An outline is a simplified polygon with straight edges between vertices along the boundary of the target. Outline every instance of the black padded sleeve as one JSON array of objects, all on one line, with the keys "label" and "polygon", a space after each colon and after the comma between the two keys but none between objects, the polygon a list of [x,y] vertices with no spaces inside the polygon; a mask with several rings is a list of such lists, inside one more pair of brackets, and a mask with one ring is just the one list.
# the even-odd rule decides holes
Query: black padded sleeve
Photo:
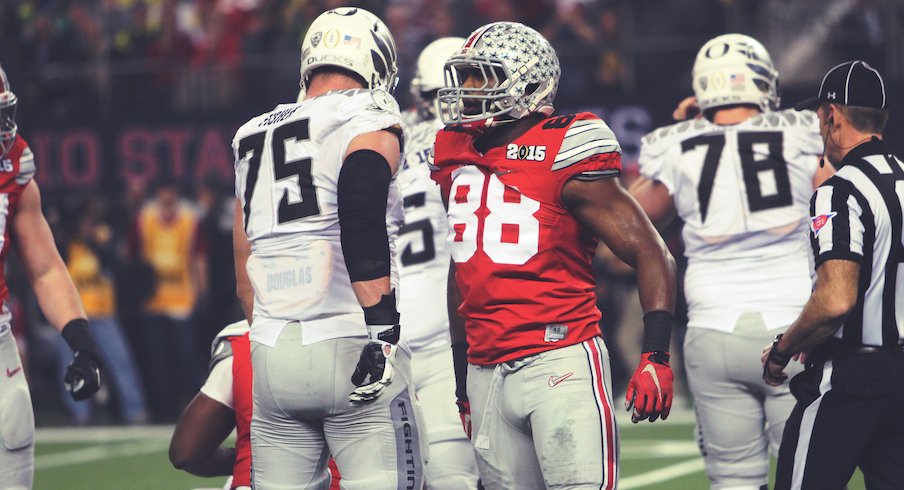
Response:
[{"label": "black padded sleeve", "polygon": [[347,156],[338,177],[338,215],[340,226],[340,239],[345,262],[352,282],[373,280],[390,275],[390,257],[389,244],[386,226],[386,212],[391,173],[389,163],[381,154],[372,150],[358,150]]}]

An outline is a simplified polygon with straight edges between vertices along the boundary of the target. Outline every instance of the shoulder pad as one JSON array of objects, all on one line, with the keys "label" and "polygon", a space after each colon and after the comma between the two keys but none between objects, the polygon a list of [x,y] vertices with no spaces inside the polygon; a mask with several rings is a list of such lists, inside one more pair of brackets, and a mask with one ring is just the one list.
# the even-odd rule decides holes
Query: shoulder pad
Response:
[{"label": "shoulder pad", "polygon": [[[552,166],[553,171],[563,169],[594,155],[610,153],[620,153],[621,149],[615,135],[605,122],[597,117],[590,114],[580,114],[575,117],[575,115],[565,116],[566,119],[571,119],[563,136],[563,140]],[[543,125],[554,124],[558,120],[554,119]]]},{"label": "shoulder pad", "polygon": [[19,140],[24,147],[19,160],[19,172],[15,179],[17,184],[24,185],[28,183],[34,176],[36,170],[34,157],[33,153],[24,140],[20,138]]},{"label": "shoulder pad", "polygon": [[686,138],[696,133],[710,129],[713,125],[707,119],[701,118],[692,120],[678,122],[670,125],[659,128],[643,136],[642,140],[642,144],[655,146],[664,145],[668,146]]},{"label": "shoulder pad", "polygon": [[817,128],[816,124],[817,118],[816,113],[812,111],[797,111],[793,109],[786,109],[786,110],[766,112],[753,117],[749,121],[749,125],[754,127],[761,128],[776,129],[798,127],[809,130]]},{"label": "shoulder pad", "polygon": [[399,112],[399,108],[395,99],[384,89],[380,88],[376,88],[370,91],[372,102],[367,108],[378,112]]}]

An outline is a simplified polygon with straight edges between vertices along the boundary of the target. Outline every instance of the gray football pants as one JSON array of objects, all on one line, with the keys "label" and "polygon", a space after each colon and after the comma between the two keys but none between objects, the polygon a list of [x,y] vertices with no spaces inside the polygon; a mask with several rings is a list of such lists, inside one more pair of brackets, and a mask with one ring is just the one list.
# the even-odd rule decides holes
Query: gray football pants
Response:
[{"label": "gray football pants", "polygon": [[545,489],[568,490],[614,490],[618,484],[619,445],[617,428],[611,393],[608,352],[600,336],[580,343],[492,366],[469,365],[467,383],[472,412],[472,437],[482,483],[487,490],[538,490]]},{"label": "gray football pants", "polygon": [[378,399],[361,407],[350,407],[348,397],[354,386],[350,380],[366,338],[343,338],[302,345],[302,326],[292,321],[283,331],[273,348],[252,341],[251,348],[254,375],[253,390],[254,408],[251,429],[254,486],[257,490],[284,489],[329,489],[330,477],[327,466],[330,455],[334,456],[342,478],[342,489],[420,489],[423,485],[423,470],[426,459],[426,443],[418,428],[420,416],[411,381],[409,354],[400,349],[397,354],[393,381]]},{"label": "gray football pants", "polygon": [[9,324],[1,324],[0,329],[0,369],[4,369],[0,374],[0,490],[23,490],[32,488],[34,462],[34,447],[35,425],[30,395],[15,339],[10,330]]},{"label": "gray football pants", "polygon": [[422,437],[429,442],[430,463],[426,467],[425,479],[427,490],[476,490],[478,477],[476,464],[472,446],[462,426],[455,400],[455,381],[451,350],[448,346],[435,349],[417,351],[413,353],[412,368],[416,390],[423,414]]},{"label": "gray football pants", "polygon": [[[739,320],[733,334],[705,328],[688,328],[684,345],[685,364],[690,388],[693,395],[697,422],[697,439],[713,489],[757,489],[768,482],[769,450],[777,455],[785,423],[796,402],[789,390],[788,383],[775,387],[767,386],[762,378],[761,351],[781,329],[766,331],[759,314],[746,314]],[[786,370],[790,377],[803,370],[800,362],[792,361]]]}]

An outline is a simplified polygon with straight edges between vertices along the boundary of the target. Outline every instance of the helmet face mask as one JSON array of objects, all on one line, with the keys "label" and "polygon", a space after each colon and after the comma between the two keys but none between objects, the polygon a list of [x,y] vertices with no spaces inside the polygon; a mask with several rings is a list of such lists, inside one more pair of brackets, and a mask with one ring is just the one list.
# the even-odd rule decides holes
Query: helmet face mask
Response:
[{"label": "helmet face mask", "polygon": [[348,7],[342,7],[325,12],[316,18],[309,28],[302,44],[300,73],[301,77],[300,85],[303,93],[307,88],[307,84],[313,71],[321,67],[334,67],[349,71],[364,81],[365,87],[369,89],[380,88],[389,92],[394,90],[398,82],[397,50],[394,41],[386,25],[377,17],[364,9]]},{"label": "helmet face mask", "polygon": [[17,104],[17,97],[10,89],[8,79],[2,67],[0,67],[0,156],[6,155],[11,148],[15,141],[17,132],[17,125],[15,121],[16,108]]},{"label": "helmet face mask", "polygon": [[468,123],[501,116],[510,111],[512,98],[508,94],[511,79],[505,63],[497,59],[475,57],[463,62],[455,59],[448,61],[446,68],[447,85],[456,88],[444,92],[439,102],[444,120],[448,119],[463,123]]},{"label": "helmet face mask", "polygon": [[780,99],[778,93],[778,75],[768,52],[761,43],[751,37],[740,34],[726,34],[714,38],[706,43],[697,54],[692,74],[692,84],[698,104],[703,111],[729,105],[746,104],[757,106],[761,111],[778,110]]},{"label": "helmet face mask", "polygon": [[480,28],[472,34],[461,50],[447,61],[445,67],[445,87],[438,91],[440,115],[445,124],[459,124],[478,129],[490,127],[522,118],[533,113],[548,115],[552,113],[560,72],[557,56],[545,38],[533,29],[515,22],[497,22]]}]

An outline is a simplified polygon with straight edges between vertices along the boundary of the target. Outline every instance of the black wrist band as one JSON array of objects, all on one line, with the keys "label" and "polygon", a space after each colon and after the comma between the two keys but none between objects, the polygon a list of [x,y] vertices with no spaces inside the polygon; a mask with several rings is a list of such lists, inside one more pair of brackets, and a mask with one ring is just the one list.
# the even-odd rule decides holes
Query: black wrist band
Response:
[{"label": "black wrist band", "polygon": [[387,295],[382,295],[380,301],[376,304],[372,306],[362,308],[364,313],[365,324],[370,325],[395,325],[399,323],[400,319],[400,315],[396,307],[396,302],[395,289]]},{"label": "black wrist band", "polygon": [[777,334],[773,342],[766,361],[772,362],[779,365],[786,366],[790,362],[792,355],[782,352],[778,347],[779,343],[784,334]]},{"label": "black wrist band", "polygon": [[91,353],[97,358],[97,347],[90,330],[89,322],[83,318],[77,318],[70,321],[66,324],[61,332],[63,338],[74,352],[82,351]]},{"label": "black wrist band", "polygon": [[662,351],[666,352],[670,350],[670,342],[671,334],[675,321],[674,315],[670,312],[662,310],[657,310],[646,313],[643,318],[644,322],[644,335],[642,352]]},{"label": "black wrist band", "polygon": [[467,372],[468,368],[467,353],[469,346],[466,342],[460,342],[451,345],[452,352],[454,372],[456,387],[456,396],[460,401],[468,401],[467,392]]},{"label": "black wrist band", "polygon": [[668,365],[670,360],[670,354],[666,351],[656,350],[658,351],[652,351],[647,357],[647,361],[660,364]]}]

